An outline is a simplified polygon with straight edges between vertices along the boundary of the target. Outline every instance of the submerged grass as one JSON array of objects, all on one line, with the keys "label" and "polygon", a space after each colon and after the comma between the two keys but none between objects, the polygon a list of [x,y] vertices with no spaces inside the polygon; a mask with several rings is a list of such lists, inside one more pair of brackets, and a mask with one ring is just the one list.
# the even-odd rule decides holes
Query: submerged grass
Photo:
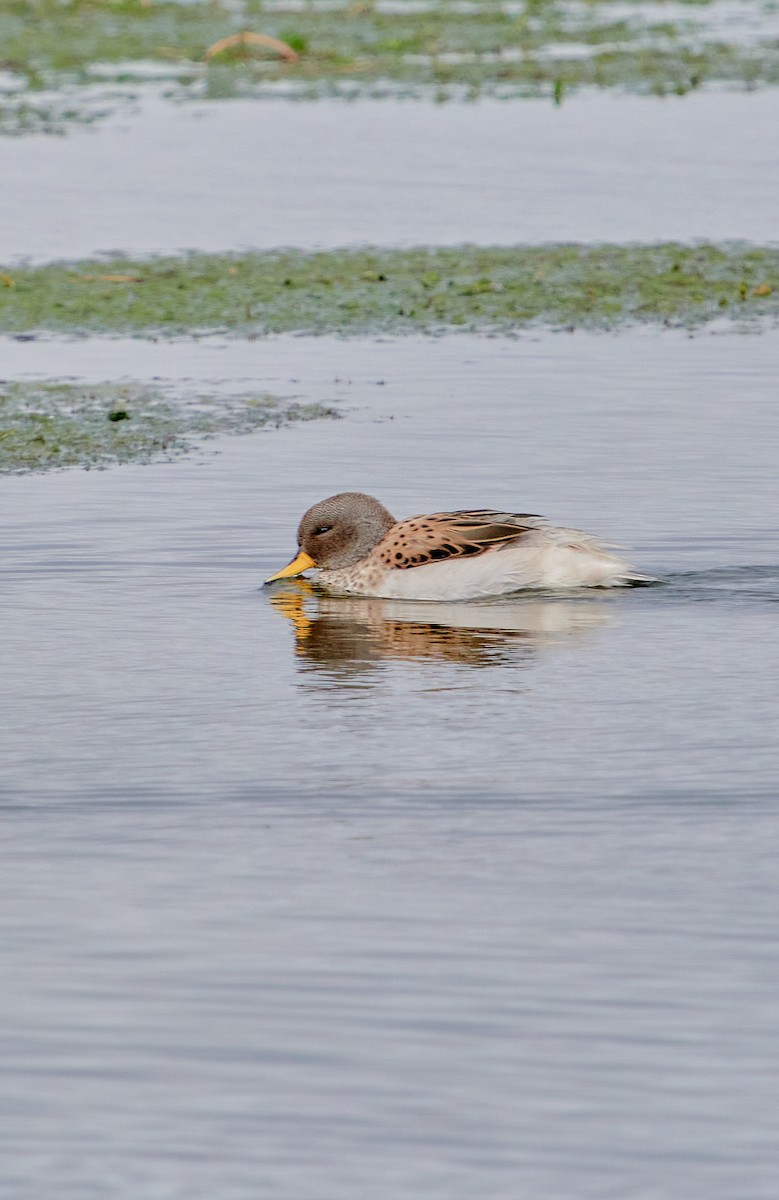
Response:
[{"label": "submerged grass", "polygon": [[[520,0],[505,4],[490,0],[463,6],[434,0],[422,11],[396,3],[388,10],[369,0],[327,6],[246,2],[143,0],[0,0],[0,66],[33,90],[94,81],[93,66],[100,64],[100,78],[133,79],[132,64],[146,61],[169,66],[179,92],[216,97],[243,94],[269,82],[284,80],[316,93],[356,85],[364,89],[384,80],[409,88],[434,86],[443,95],[452,87],[509,94],[550,94],[559,102],[567,90],[584,85],[619,86],[654,92],[686,92],[708,81],[779,82],[779,45],[770,36],[731,46],[695,18],[707,3],[689,5],[690,19],[658,20],[656,7],[626,15],[624,4],[614,14],[608,1],[597,4],[567,0]],[[205,61],[208,48],[243,30],[282,40],[299,56],[292,62],[253,47],[231,47]],[[0,130],[12,131],[17,103],[9,96],[0,107]],[[24,113],[28,123],[42,108],[27,104]]]},{"label": "submerged grass", "polygon": [[716,318],[775,318],[779,310],[779,249],[738,244],[685,246],[671,243],[652,246],[562,245],[498,248],[463,247],[401,250],[347,250],[313,253],[290,251],[227,255],[195,255],[138,260],[119,258],[27,268],[7,268],[0,273],[0,331],[29,336],[38,330],[184,335],[224,331],[246,336],[293,331],[312,333],[435,332],[450,328],[505,332],[535,324],[574,328],[609,328],[639,322],[695,326]]},{"label": "submerged grass", "polygon": [[79,385],[62,382],[32,383],[0,383],[0,474],[21,473],[76,466],[89,468],[128,462],[143,462],[184,453],[202,440],[223,433],[247,433],[266,426],[276,427],[287,422],[337,416],[335,410],[316,405],[296,405],[265,393],[250,396],[184,399],[162,389],[132,384]]}]

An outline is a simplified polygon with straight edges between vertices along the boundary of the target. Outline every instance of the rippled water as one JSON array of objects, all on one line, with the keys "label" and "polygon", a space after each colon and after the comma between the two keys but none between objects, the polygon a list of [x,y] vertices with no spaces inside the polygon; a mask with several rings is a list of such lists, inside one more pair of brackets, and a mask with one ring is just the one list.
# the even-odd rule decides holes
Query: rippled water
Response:
[{"label": "rippled water", "polygon": [[[118,341],[5,344],[7,369],[19,377],[59,369],[77,378],[153,377],[243,382],[340,404],[345,420],[234,439],[183,462],[2,480],[4,535],[0,633],[3,822],[0,879],[4,1149],[0,1177],[10,1197],[325,1200],[496,1198],[772,1200],[776,1192],[777,1018],[777,683],[779,676],[775,372],[777,336],[641,334],[362,342],[282,337],[259,343],[143,344]],[[327,598],[296,582],[262,590],[260,581],[291,554],[297,517],[308,503],[344,487],[374,490],[398,515],[455,504],[530,508],[621,542],[637,566],[663,576],[663,586],[618,594],[520,597],[488,604],[430,605]]]}]

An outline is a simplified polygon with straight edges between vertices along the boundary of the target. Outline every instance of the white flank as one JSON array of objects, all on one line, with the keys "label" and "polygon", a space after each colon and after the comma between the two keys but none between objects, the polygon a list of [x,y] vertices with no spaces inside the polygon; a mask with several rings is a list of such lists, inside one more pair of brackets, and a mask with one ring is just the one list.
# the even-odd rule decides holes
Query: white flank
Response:
[{"label": "white flank", "polygon": [[632,582],[647,581],[647,577],[639,575],[623,560],[602,548],[596,539],[580,531],[547,526],[513,544],[498,547],[472,557],[458,557],[403,570],[388,570],[368,588],[353,579],[350,569],[323,571],[319,581],[336,591],[357,594],[368,594],[384,598],[419,600],[472,600],[527,589],[627,586]]}]

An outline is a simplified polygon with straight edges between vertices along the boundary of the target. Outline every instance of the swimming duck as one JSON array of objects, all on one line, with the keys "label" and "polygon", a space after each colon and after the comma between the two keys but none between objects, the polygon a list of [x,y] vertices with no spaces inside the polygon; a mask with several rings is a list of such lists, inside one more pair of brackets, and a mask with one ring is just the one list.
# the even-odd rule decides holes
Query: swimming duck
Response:
[{"label": "swimming duck", "polygon": [[552,526],[544,517],[484,509],[434,513],[397,521],[377,499],[359,492],[343,492],[313,505],[304,515],[298,527],[298,554],[288,565],[270,577],[266,583],[319,568],[318,583],[337,593],[414,600],[467,600],[496,596],[524,589],[628,586],[651,582],[650,577],[635,572],[625,561],[608,551],[595,537],[578,530]]}]

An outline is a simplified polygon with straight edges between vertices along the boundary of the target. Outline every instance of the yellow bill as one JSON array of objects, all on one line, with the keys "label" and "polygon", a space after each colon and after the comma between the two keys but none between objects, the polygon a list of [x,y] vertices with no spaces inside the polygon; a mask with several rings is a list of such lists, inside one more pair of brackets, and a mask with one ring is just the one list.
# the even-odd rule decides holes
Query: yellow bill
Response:
[{"label": "yellow bill", "polygon": [[315,561],[305,552],[301,551],[293,561],[266,580],[265,583],[269,583],[276,580],[299,575],[309,569],[316,567]]}]

